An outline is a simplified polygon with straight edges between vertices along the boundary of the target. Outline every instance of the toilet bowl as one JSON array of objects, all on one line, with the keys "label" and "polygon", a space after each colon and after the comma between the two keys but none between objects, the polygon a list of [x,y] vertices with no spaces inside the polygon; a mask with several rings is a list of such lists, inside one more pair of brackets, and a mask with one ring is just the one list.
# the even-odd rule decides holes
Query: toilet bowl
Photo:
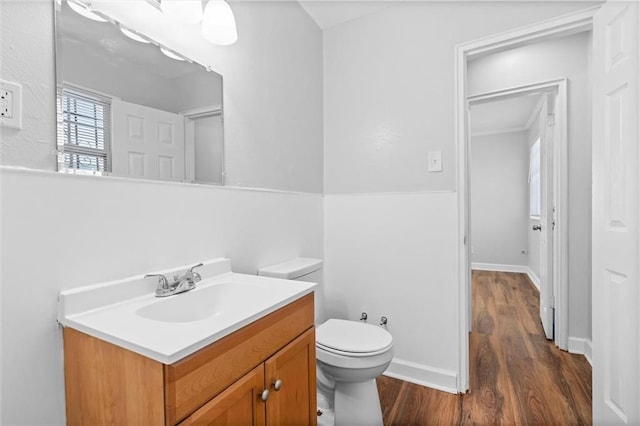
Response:
[{"label": "toilet bowl", "polygon": [[375,379],[385,371],[393,357],[392,337],[386,330],[380,327],[364,323],[337,319],[330,319],[316,329],[316,355],[318,374],[318,386],[319,400],[328,402],[333,411],[336,425],[382,425],[382,413]]},{"label": "toilet bowl", "polygon": [[318,259],[299,258],[261,269],[257,273],[264,276],[315,282],[319,284],[316,290],[316,351],[318,406],[319,415],[318,426],[367,425],[382,425],[382,413],[375,379],[385,371],[393,357],[392,336],[387,330],[381,327],[357,321],[351,321],[340,319],[330,319],[321,323],[323,316],[323,291],[321,271],[322,261]]}]

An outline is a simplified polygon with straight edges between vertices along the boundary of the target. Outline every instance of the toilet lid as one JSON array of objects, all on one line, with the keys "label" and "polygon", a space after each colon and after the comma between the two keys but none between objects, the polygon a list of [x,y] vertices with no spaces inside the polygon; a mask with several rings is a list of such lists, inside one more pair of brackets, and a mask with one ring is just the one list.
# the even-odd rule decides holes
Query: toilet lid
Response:
[{"label": "toilet lid", "polygon": [[392,337],[390,333],[381,327],[360,322],[336,319],[330,319],[317,328],[316,333],[316,342],[320,345],[332,349],[344,352],[361,353],[368,353],[381,351],[391,346],[392,342]]}]

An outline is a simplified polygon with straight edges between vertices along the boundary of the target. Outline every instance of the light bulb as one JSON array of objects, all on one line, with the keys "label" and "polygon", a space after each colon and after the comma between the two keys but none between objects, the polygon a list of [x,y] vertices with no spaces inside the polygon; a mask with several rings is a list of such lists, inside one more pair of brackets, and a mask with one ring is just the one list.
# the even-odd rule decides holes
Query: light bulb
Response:
[{"label": "light bulb", "polygon": [[194,24],[200,22],[203,16],[202,5],[201,0],[161,0],[161,10],[168,16],[186,24]]},{"label": "light bulb", "polygon": [[99,22],[108,22],[101,17],[90,10],[86,4],[74,1],[67,0],[67,3],[72,10],[86,18]]},{"label": "light bulb", "polygon": [[123,34],[129,38],[135,41],[143,43],[150,43],[149,41],[130,30],[124,27],[120,26],[120,29]]},{"label": "light bulb", "polygon": [[160,47],[161,52],[168,57],[179,61],[184,61],[185,59],[166,49],[162,47]]},{"label": "light bulb", "polygon": [[236,24],[233,13],[229,5],[223,0],[209,0],[205,8],[202,25],[201,32],[204,38],[215,44],[222,45],[229,45],[234,43],[238,39]]}]

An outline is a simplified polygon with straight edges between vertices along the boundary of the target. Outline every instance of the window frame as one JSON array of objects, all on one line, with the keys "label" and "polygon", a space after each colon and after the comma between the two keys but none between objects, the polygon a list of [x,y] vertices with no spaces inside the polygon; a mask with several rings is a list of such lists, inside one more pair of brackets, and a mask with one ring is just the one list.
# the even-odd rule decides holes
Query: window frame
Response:
[{"label": "window frame", "polygon": [[[57,165],[58,172],[63,173],[98,175],[109,175],[112,170],[111,128],[112,118],[112,98],[97,92],[67,83],[57,86],[56,101],[56,142],[58,158]],[[81,125],[89,128],[93,127],[102,131],[102,140],[104,148],[94,148],[68,143],[65,134],[66,113],[63,109],[65,97],[70,97],[93,104],[102,108],[102,118],[84,117],[90,120],[101,121],[103,126]],[[96,165],[96,170],[67,167],[65,159],[68,154],[82,156],[87,156],[104,159],[104,165],[103,169]],[[70,112],[70,114],[77,114],[77,112]]]}]

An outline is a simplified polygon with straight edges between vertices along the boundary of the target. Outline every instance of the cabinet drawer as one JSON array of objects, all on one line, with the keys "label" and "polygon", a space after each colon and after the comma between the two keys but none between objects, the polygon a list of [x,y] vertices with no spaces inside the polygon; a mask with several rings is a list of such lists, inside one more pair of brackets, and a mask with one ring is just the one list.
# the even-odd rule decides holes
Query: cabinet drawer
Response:
[{"label": "cabinet drawer", "polygon": [[223,390],[312,326],[314,321],[314,306],[312,293],[248,325],[226,337],[171,365],[164,365],[166,416],[166,425],[173,425],[186,417]]}]

